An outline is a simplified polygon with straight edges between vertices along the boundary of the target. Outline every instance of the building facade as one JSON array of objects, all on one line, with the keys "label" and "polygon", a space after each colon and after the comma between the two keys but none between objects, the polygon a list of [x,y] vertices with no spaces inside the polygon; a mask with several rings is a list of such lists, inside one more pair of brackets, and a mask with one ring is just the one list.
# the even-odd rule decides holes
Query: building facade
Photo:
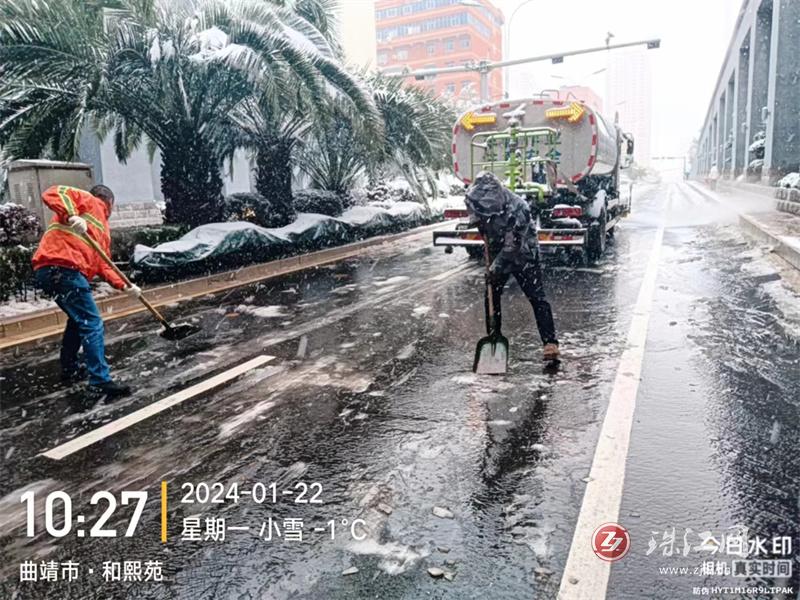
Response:
[{"label": "building facade", "polygon": [[749,179],[772,183],[786,173],[800,170],[800,85],[800,2],[796,0],[745,0],[742,5],[731,41],[722,66],[701,132],[693,172],[697,176],[706,175],[714,165],[723,178],[745,176]]},{"label": "building facade", "polygon": [[[377,48],[376,66],[383,72],[405,68],[413,70],[458,66],[483,60],[498,61],[502,59],[503,14],[488,0],[377,0],[375,7],[375,17]],[[420,81],[409,77],[408,82],[425,88],[437,95],[464,96],[471,94],[478,95],[480,88],[480,76],[475,70],[455,73],[431,75]],[[503,95],[501,69],[496,69],[489,74],[489,98],[498,100]]]},{"label": "building facade", "polygon": [[634,159],[639,164],[646,165],[650,164],[651,155],[653,87],[652,82],[652,70],[648,50],[635,48],[609,53],[606,75],[606,92],[604,106],[604,114],[611,119],[618,118],[619,125],[624,131],[632,134],[634,138]]}]

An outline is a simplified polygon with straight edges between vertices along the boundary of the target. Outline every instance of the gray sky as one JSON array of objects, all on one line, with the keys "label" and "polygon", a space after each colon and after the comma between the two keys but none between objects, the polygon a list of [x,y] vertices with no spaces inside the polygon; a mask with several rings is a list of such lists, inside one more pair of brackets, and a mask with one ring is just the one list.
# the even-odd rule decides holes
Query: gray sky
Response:
[{"label": "gray sky", "polygon": [[[652,155],[684,154],[700,128],[743,0],[532,0],[518,10],[511,24],[511,58],[519,58],[605,44],[607,31],[615,34],[614,43],[661,37],[661,49],[650,51],[653,71],[653,106]],[[516,96],[515,79],[519,85],[527,72],[539,89],[558,87],[566,83],[590,85],[602,97],[605,92],[605,74],[589,75],[606,66],[605,54],[568,59],[561,65],[538,63],[518,67],[511,71],[511,93]],[[508,18],[522,0],[493,0]],[[568,79],[555,79],[550,75],[560,75]]]}]

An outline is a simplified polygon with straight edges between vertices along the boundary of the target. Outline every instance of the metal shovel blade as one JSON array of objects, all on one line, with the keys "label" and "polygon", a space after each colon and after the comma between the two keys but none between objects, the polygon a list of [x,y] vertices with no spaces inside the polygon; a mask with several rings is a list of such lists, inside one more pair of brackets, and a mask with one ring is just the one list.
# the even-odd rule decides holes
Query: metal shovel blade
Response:
[{"label": "metal shovel blade", "polygon": [[181,340],[191,335],[200,331],[200,327],[186,323],[174,325],[165,323],[164,328],[160,335],[164,338],[171,341],[176,341]]},{"label": "metal shovel blade", "polygon": [[509,342],[503,335],[490,335],[479,340],[476,347],[473,369],[476,374],[488,374],[492,375],[503,374],[507,372],[508,364]]}]

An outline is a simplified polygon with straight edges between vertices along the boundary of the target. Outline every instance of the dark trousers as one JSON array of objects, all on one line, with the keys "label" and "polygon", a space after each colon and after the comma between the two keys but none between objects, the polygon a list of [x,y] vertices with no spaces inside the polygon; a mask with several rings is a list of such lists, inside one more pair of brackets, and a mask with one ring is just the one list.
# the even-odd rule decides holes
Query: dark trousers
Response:
[{"label": "dark trousers", "polygon": [[36,283],[47,295],[52,296],[59,307],[67,314],[68,318],[63,337],[60,357],[62,370],[65,375],[76,372],[79,367],[78,353],[82,346],[90,384],[100,384],[111,380],[109,367],[105,357],[103,320],[92,296],[90,285],[85,276],[76,270],[52,266],[36,269]]},{"label": "dark trousers", "polygon": [[[532,306],[539,334],[543,344],[552,343],[558,343],[556,336],[551,307],[545,296],[541,267],[537,256],[534,260],[526,263],[524,267],[511,273],[497,274],[491,277],[492,298],[496,315],[496,326],[499,331],[501,324],[501,300],[503,289],[509,278],[513,274]],[[485,293],[485,306],[487,330],[489,326],[489,316],[488,293]]]}]

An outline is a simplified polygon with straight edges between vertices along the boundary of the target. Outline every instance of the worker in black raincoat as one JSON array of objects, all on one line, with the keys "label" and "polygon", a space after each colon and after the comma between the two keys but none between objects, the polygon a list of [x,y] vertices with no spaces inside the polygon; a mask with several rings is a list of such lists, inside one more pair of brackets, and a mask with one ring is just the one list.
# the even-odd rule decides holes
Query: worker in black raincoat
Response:
[{"label": "worker in black raincoat", "polygon": [[[501,295],[510,275],[514,275],[524,293],[532,305],[538,329],[544,348],[544,360],[556,360],[560,355],[550,303],[546,300],[538,251],[537,233],[527,202],[506,188],[492,172],[481,172],[468,189],[465,201],[470,218],[470,225],[478,228],[488,244],[490,264],[487,289],[492,289],[493,301],[497,317],[496,324],[500,330],[501,314]],[[488,296],[485,301],[488,322]]]}]

